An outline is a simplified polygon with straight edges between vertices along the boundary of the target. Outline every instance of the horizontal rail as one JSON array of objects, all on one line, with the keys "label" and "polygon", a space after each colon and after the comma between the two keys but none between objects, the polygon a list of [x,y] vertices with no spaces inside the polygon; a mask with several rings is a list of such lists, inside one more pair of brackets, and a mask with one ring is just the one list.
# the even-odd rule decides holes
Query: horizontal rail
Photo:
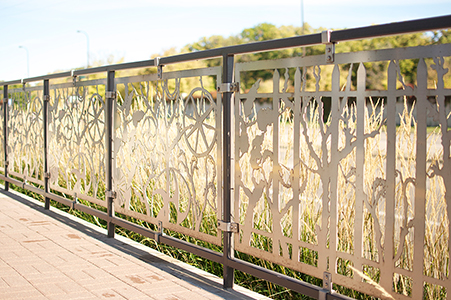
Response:
[{"label": "horizontal rail", "polygon": [[41,189],[29,184],[27,184],[24,182],[10,177],[6,177],[0,173],[0,179],[10,183],[46,197],[77,210],[81,211],[107,221],[109,219],[108,215],[104,212],[90,207],[77,202],[78,201],[68,199],[52,193],[48,193]]},{"label": "horizontal rail", "polygon": [[147,229],[141,226],[115,216],[111,217],[106,213],[77,202],[52,193],[47,193],[43,190],[32,185],[24,183],[24,182],[10,177],[6,177],[0,173],[0,179],[15,185],[36,193],[70,207],[73,209],[95,216],[105,221],[114,223],[114,224],[123,228],[153,239],[160,243],[179,248],[215,262],[222,263],[223,259],[222,254],[184,241],[167,235],[162,235],[158,232]]},{"label": "horizontal rail", "polygon": [[[270,51],[287,48],[312,46],[322,44],[322,33],[313,34],[258,42],[224,47],[194,52],[165,57],[161,58],[159,64],[164,65],[196,60],[210,59],[221,57],[225,55],[237,55],[250,53]],[[427,31],[439,30],[451,27],[451,15],[406,21],[348,29],[332,31],[330,41],[334,43],[360,39],[372,38],[376,37]],[[0,86],[34,82],[43,80],[74,76],[86,75],[103,72],[124,70],[147,67],[156,67],[154,59],[141,61],[109,65],[85,69],[69,71],[16,80],[1,82]]]},{"label": "horizontal rail", "polygon": [[[87,206],[51,193],[46,193],[42,190],[31,185],[25,184],[23,182],[0,174],[0,179],[11,183],[42,195],[58,202],[106,221],[110,221],[116,225],[128,230],[132,231],[147,237],[151,238],[159,243],[178,248],[214,262],[221,263],[256,277],[267,280],[296,292],[318,299],[323,289],[314,285],[264,268],[245,261],[233,258],[225,260],[222,254],[206,248],[201,247],[167,235],[160,235],[160,233],[150,230],[126,220],[116,217],[109,217],[107,213],[97,210]],[[352,298],[337,294],[328,294],[328,299],[350,299]]]},{"label": "horizontal rail", "polygon": [[215,262],[222,263],[223,261],[222,253],[216,252],[212,250],[198,246],[170,236],[163,235],[159,237],[160,243],[165,244],[169,246],[175,247],[180,249],[194,254]]},{"label": "horizontal rail", "polygon": [[446,15],[444,16],[421,19],[399,22],[369,26],[357,28],[334,31],[331,34],[331,42],[342,42],[351,40],[372,38],[377,37],[411,33],[425,31],[431,31],[449,28],[451,27],[451,15]]},{"label": "horizontal rail", "polygon": [[[205,259],[226,265],[259,278],[267,280],[296,292],[318,299],[321,292],[324,292],[322,288],[314,285],[253,264],[245,261],[233,258],[224,260],[223,254],[170,236],[164,235],[115,216],[111,217],[105,212],[97,210],[83,204],[73,201],[52,193],[48,193],[32,185],[27,184],[19,180],[0,174],[0,179],[33,192],[40,194],[71,208],[97,217],[105,221],[114,223],[116,225],[144,236],[152,239],[160,243],[186,251],[199,256]],[[351,298],[338,294],[327,294],[327,299],[351,299]]]},{"label": "horizontal rail", "polygon": [[262,267],[253,264],[248,262],[237,259],[228,259],[228,265],[235,269],[262,279],[270,281],[294,291],[301,293],[304,295],[317,299],[319,298],[318,294],[322,289],[319,287],[309,283],[298,280],[292,277],[287,276],[282,274],[270,271]]}]

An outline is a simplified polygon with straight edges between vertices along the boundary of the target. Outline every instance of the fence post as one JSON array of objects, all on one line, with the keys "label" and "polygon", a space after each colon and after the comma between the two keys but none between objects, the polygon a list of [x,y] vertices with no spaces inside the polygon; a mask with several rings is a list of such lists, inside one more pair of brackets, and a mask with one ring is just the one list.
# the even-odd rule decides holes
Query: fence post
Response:
[{"label": "fence post", "polygon": [[[44,189],[46,194],[50,192],[49,185],[49,180],[50,176],[48,164],[48,115],[50,96],[49,85],[49,81],[47,78],[43,83],[43,108],[44,142]],[[50,198],[45,197],[45,209],[50,209]]]},{"label": "fence post", "polygon": [[[113,177],[113,114],[114,110],[113,109],[115,102],[115,71],[108,71],[107,78],[107,83],[105,95],[105,116],[106,120],[105,123],[106,155],[106,193],[107,209],[107,213],[110,218],[114,216],[114,203],[113,180],[112,175]],[[109,218],[107,225],[108,237],[110,238],[114,238],[115,226]]]},{"label": "fence post", "polygon": [[[233,111],[234,107],[232,99],[233,92],[229,91],[223,93],[222,101],[223,105],[223,158],[222,156],[223,164],[223,221],[227,223],[231,223],[233,188],[232,168],[234,165],[232,161],[232,136],[235,132],[232,132],[233,118]],[[233,287],[234,279],[234,269],[228,266],[228,260],[234,256],[233,237],[231,231],[223,231],[223,286],[225,289]],[[223,54],[223,70],[222,79],[223,83],[232,83],[233,79],[234,55]]]},{"label": "fence post", "polygon": [[[8,94],[8,85],[5,85],[4,88],[3,107],[4,109],[3,114],[4,112],[3,119],[3,130],[4,162],[4,173],[5,177],[8,177],[8,148],[7,144],[8,138],[7,139],[8,133],[7,127],[8,123],[8,103],[9,99]],[[5,190],[8,191],[9,189],[9,182],[5,180]]]}]

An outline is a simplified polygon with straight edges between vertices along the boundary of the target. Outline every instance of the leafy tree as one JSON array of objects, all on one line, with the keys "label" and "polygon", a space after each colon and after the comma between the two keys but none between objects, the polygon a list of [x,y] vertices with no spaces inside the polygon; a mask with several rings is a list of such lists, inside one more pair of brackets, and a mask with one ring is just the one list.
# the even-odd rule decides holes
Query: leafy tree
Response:
[{"label": "leafy tree", "polygon": [[434,32],[432,38],[432,42],[435,44],[440,44],[451,43],[451,30],[447,29],[449,30],[442,30]]},{"label": "leafy tree", "polygon": [[[336,52],[339,53],[365,51],[379,49],[406,47],[419,46],[426,45],[431,43],[430,38],[426,35],[422,33],[414,33],[405,35],[381,37],[370,39],[343,42],[336,45]],[[386,84],[387,70],[389,61],[383,62],[365,63],[367,74],[367,89],[386,89]],[[404,77],[405,82],[408,84],[414,84],[416,80],[416,71],[418,60],[399,60],[400,70]],[[352,71],[352,83],[355,88],[357,80],[356,74],[357,72],[357,66],[355,66]],[[344,69],[349,69],[350,65],[344,67]]]}]

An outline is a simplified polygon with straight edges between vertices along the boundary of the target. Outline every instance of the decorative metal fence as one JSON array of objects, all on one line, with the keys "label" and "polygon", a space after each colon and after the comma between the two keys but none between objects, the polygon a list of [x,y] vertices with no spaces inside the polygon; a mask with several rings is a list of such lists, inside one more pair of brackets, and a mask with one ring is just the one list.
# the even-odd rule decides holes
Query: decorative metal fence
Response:
[{"label": "decorative metal fence", "polygon": [[[343,299],[347,298],[333,291],[333,284],[384,299],[446,299],[451,283],[449,277],[451,178],[451,75],[447,72],[451,62],[451,44],[334,54],[334,43],[346,40],[451,27],[451,16],[346,30],[217,49],[140,62],[80,70],[2,83],[4,98],[1,108],[3,141],[0,177],[8,190],[10,183],[44,195],[47,209],[52,199],[108,221],[108,237],[114,237],[114,226],[120,226],[224,265],[224,288],[233,287],[233,270],[240,270],[317,299]],[[242,63],[234,63],[234,55],[326,43],[326,55]],[[323,286],[319,287],[234,258],[234,250],[257,257],[323,280]],[[223,66],[165,72],[164,65],[222,56]],[[165,229],[222,247],[223,254],[166,235]],[[399,64],[407,60],[413,62],[417,80],[414,86],[405,83]],[[115,78],[115,71],[156,66],[158,73]],[[382,82],[379,89],[367,89],[368,69],[377,66]],[[159,230],[153,231],[119,217],[124,216],[159,226]],[[107,74],[105,79],[77,80],[80,76],[103,72]],[[252,78],[252,85],[243,84],[243,78]],[[43,85],[29,85],[42,80]]]}]

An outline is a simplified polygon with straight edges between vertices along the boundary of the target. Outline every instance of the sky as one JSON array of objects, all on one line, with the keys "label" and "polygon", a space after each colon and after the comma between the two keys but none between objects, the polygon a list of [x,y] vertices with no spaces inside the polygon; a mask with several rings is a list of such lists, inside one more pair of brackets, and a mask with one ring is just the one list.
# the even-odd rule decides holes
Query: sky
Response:
[{"label": "sky", "polygon": [[138,0],[0,0],[0,26],[2,30],[0,38],[0,80],[6,81],[43,75],[57,71],[64,71],[87,66],[88,40],[90,64],[100,60],[107,64],[107,57],[114,57],[115,62],[122,58],[127,62],[140,61],[150,59],[152,55],[174,47],[178,49],[201,38],[216,35],[228,36],[239,34],[243,29],[252,27],[261,23],[270,23],[277,26],[286,25],[302,26],[302,10],[304,21],[314,28],[341,29],[358,27],[446,15],[451,14],[451,0],[380,0],[376,1],[358,0],[252,0],[168,0],[164,1]]}]

